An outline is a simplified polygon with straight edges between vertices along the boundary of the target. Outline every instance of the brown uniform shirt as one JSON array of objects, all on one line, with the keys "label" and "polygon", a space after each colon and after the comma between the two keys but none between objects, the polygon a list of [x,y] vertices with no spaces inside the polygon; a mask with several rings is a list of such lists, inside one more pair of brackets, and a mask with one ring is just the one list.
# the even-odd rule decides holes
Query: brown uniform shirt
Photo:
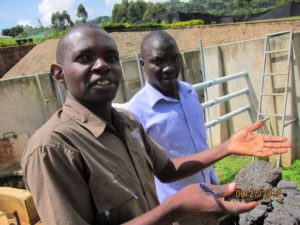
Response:
[{"label": "brown uniform shirt", "polygon": [[68,95],[65,105],[43,126],[33,135],[27,144],[21,163],[24,173],[24,178],[26,185],[31,192],[39,214],[44,224],[51,225],[120,224],[146,212],[158,205],[153,177],[154,173],[159,173],[166,164],[168,159],[163,151],[144,132],[140,124],[125,111],[112,110],[113,127],[97,117],[86,108],[76,101],[72,96]]}]

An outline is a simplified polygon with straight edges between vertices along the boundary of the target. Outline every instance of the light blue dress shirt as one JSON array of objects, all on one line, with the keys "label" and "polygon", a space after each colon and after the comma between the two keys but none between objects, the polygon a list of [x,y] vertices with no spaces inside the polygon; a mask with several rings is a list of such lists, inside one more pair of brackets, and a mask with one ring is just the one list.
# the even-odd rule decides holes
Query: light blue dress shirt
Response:
[{"label": "light blue dress shirt", "polygon": [[[189,155],[208,149],[206,142],[206,132],[204,120],[203,109],[199,101],[197,93],[190,84],[184,82],[178,81],[177,86],[178,84],[180,100],[165,96],[153,87],[147,82],[144,88],[143,88],[127,103],[121,107],[124,108],[132,112],[142,124],[149,136],[165,149],[169,158],[184,156]],[[208,167],[202,171],[192,176],[176,182],[166,184],[160,182],[156,177],[155,180],[158,196],[161,203],[164,199],[178,191],[188,184],[203,182],[210,183],[218,183],[212,167]]]}]

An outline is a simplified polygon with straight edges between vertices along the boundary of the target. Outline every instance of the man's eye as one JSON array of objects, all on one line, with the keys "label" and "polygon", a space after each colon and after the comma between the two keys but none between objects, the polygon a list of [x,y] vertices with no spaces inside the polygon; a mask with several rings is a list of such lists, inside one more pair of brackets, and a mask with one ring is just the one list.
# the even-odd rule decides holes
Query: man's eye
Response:
[{"label": "man's eye", "polygon": [[179,62],[181,58],[180,55],[176,55],[173,60],[178,62],[178,60]]},{"label": "man's eye", "polygon": [[77,57],[76,61],[81,62],[81,63],[88,62],[90,59],[90,57],[86,55],[81,55]]},{"label": "man's eye", "polygon": [[155,59],[154,63],[155,61],[155,64],[160,65],[164,62],[163,61],[162,59]]},{"label": "man's eye", "polygon": [[114,55],[110,55],[112,56],[108,56],[107,59],[108,62],[118,62],[119,61],[119,57]]}]

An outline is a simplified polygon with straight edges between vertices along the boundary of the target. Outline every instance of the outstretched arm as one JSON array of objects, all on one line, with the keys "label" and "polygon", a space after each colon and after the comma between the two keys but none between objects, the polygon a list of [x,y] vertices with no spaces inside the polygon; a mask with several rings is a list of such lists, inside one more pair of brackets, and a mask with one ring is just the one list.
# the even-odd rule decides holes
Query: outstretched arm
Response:
[{"label": "outstretched arm", "polygon": [[175,158],[171,159],[165,168],[158,174],[156,174],[158,178],[164,182],[170,182],[192,175],[196,173],[217,161],[229,155],[233,154],[238,155],[249,156],[266,157],[275,154],[279,154],[286,153],[288,148],[292,146],[286,142],[287,138],[278,136],[262,135],[257,135],[253,133],[263,125],[263,121],[261,119],[255,123],[243,129],[232,135],[230,139],[218,146],[212,148],[208,151],[203,151],[199,153],[184,157]]}]

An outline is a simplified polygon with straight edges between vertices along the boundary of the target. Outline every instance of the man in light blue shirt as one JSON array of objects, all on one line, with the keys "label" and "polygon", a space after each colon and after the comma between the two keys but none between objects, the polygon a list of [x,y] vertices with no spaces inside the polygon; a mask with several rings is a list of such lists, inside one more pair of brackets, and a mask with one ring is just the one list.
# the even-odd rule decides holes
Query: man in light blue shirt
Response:
[{"label": "man in light blue shirt", "polygon": [[[182,67],[182,60],[176,42],[170,35],[163,31],[153,31],[146,36],[143,41],[141,47],[142,64],[148,79],[146,85],[127,103],[123,107],[131,112],[136,116],[143,126],[146,132],[160,145],[167,151],[168,157],[176,157],[190,155],[208,149],[206,142],[206,132],[205,128],[203,110],[196,92],[190,84],[176,80]],[[212,167],[208,167],[199,173],[179,181],[167,184],[160,182],[157,178],[155,181],[160,202],[189,184],[201,182],[217,184],[217,180]]]},{"label": "man in light blue shirt", "polygon": [[[206,142],[206,138],[205,127],[203,119],[203,110],[199,102],[197,94],[190,84],[178,81],[177,85],[179,90],[179,99],[175,99],[164,95],[147,82],[144,88],[133,97],[124,107],[132,112],[136,116],[143,126],[146,132],[160,145],[167,150],[168,157],[178,157],[193,154],[200,151],[208,149]],[[161,182],[157,179],[155,180],[157,188],[157,191],[160,202],[164,201],[168,197],[189,184],[201,182],[210,183],[216,183],[214,172],[212,167],[208,167],[199,173],[179,181],[167,184]]]}]

